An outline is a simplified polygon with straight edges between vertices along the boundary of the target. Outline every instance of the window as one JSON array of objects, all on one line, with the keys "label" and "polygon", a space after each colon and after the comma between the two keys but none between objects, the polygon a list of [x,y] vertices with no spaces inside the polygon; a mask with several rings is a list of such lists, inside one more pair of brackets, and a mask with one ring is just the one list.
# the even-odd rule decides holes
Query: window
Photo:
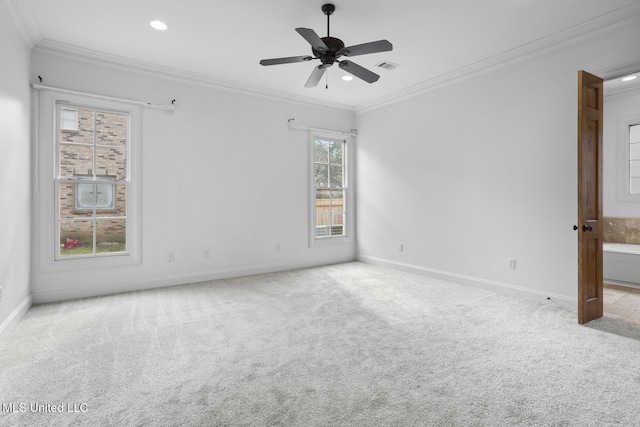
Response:
[{"label": "window", "polygon": [[628,127],[629,145],[629,194],[640,194],[640,124],[636,124]]},{"label": "window", "polygon": [[69,271],[92,270],[139,264],[141,260],[141,182],[139,178],[141,167],[141,127],[142,107],[128,103],[46,89],[39,89],[36,104],[37,131],[34,140],[35,156],[34,205],[35,209],[34,256],[39,271],[43,273]]},{"label": "window", "polygon": [[108,254],[127,254],[127,241],[128,216],[127,207],[127,195],[130,182],[128,162],[130,142],[130,115],[126,112],[76,106],[70,109],[68,104],[58,102],[56,109],[59,119],[59,128],[56,134],[56,150],[57,162],[55,174],[56,190],[55,206],[57,229],[56,235],[57,249],[56,258],[75,257],[92,257]]},{"label": "window", "polygon": [[618,191],[618,200],[622,202],[640,202],[640,116],[629,116],[619,120],[618,125],[618,169],[617,173]]},{"label": "window", "polygon": [[312,169],[313,173],[312,204],[312,240],[328,239],[347,236],[347,193],[347,144],[345,140],[340,140],[314,136],[312,140],[313,165]]}]

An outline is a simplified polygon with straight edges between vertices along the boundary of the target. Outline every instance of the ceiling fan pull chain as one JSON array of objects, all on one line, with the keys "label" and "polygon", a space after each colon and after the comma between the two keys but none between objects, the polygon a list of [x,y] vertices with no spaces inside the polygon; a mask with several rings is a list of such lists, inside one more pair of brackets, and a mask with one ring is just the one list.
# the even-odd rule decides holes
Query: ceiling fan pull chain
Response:
[{"label": "ceiling fan pull chain", "polygon": [[326,88],[328,91],[328,79],[329,69],[327,69],[326,72],[325,76],[326,78]]}]

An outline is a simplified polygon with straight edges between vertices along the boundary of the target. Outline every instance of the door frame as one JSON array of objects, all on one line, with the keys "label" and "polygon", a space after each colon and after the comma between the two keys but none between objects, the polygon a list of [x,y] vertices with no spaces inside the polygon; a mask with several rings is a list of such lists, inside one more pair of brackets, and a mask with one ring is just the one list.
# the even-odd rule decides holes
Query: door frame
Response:
[{"label": "door frame", "polygon": [[[633,62],[621,64],[621,63],[608,67],[595,70],[595,75],[601,77],[605,81],[617,78],[620,78],[626,75],[637,72],[640,68],[640,61]],[[580,295],[580,281],[578,278],[578,295]],[[579,245],[578,247],[578,266],[580,260]],[[578,188],[578,203],[580,203],[580,191]],[[580,313],[580,303],[578,297],[578,313]],[[604,105],[604,98],[603,100],[603,107]]]}]

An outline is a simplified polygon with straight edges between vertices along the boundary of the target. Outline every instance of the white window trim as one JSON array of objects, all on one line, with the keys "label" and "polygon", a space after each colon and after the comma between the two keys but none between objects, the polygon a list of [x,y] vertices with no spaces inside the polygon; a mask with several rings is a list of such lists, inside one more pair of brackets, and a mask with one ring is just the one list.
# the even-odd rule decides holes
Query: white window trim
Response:
[{"label": "white window trim", "polygon": [[617,177],[618,201],[623,202],[640,202],[640,194],[630,194],[630,173],[629,166],[630,162],[629,143],[629,126],[640,124],[640,114],[635,115],[622,118],[618,121],[618,158]]},{"label": "white window trim", "polygon": [[[58,93],[44,89],[39,89],[38,96],[36,126],[36,152],[35,167],[37,172],[35,182],[35,236],[39,269],[41,273],[104,268],[141,264],[141,151],[142,111],[140,106],[83,96]],[[56,198],[58,193],[55,177],[58,157],[56,139],[56,119],[56,103],[68,103],[74,106],[108,110],[126,113],[130,116],[128,160],[127,162],[129,183],[127,187],[127,251],[88,257],[57,257],[57,227]]]},{"label": "white window trim", "polygon": [[[339,135],[315,130],[308,133],[308,192],[309,196],[308,205],[308,227],[309,248],[349,244],[354,243],[355,229],[355,199],[354,195],[355,179],[355,146],[354,148],[355,140],[352,136]],[[345,208],[346,235],[316,238],[315,222],[316,224],[315,209],[314,153],[315,140],[318,138],[323,138],[335,141],[345,141],[345,164],[344,179],[346,188],[344,204]]]}]

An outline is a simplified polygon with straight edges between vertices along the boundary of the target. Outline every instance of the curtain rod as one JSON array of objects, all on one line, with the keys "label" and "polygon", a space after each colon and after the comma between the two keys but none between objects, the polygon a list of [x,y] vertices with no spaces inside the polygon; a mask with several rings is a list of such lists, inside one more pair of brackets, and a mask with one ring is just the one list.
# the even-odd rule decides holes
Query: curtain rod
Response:
[{"label": "curtain rod", "polygon": [[294,129],[309,130],[321,132],[330,133],[349,136],[357,136],[357,129],[353,129],[349,132],[340,131],[324,129],[305,126],[297,125],[293,123],[295,119],[291,117],[288,121],[289,128]]},{"label": "curtain rod", "polygon": [[78,91],[54,87],[52,87],[34,83],[32,86],[35,89],[43,89],[75,95],[80,95],[85,96],[112,101],[116,101],[145,106],[147,107],[165,110],[175,110],[174,100],[172,101],[172,105],[163,105],[140,101],[128,99],[114,97],[101,95]]}]

